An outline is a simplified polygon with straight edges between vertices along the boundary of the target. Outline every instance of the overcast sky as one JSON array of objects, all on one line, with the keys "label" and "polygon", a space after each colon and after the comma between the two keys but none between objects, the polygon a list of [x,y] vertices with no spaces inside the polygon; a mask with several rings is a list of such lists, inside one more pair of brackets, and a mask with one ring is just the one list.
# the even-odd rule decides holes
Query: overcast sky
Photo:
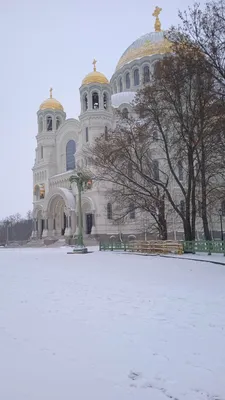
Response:
[{"label": "overcast sky", "polygon": [[156,5],[160,6],[163,10],[160,17],[163,29],[167,29],[172,24],[176,25],[178,21],[178,10],[181,6],[183,10],[194,2],[191,0],[175,1],[161,0],[159,4],[148,0],[115,0],[111,1],[103,0],[19,0],[0,0],[0,49],[1,53],[0,72],[1,83],[0,88],[0,181],[1,187],[0,194],[0,219],[14,213],[18,212],[25,215],[28,210],[32,208],[32,169],[34,162],[37,128],[36,113],[42,101],[49,96],[49,87],[54,87],[53,96],[61,102],[66,112],[68,117],[78,117],[80,109],[79,87],[84,76],[92,70],[92,61],[94,57],[98,60],[97,69],[105,74],[109,79],[113,73],[118,60],[126,48],[136,39],[143,34],[154,30],[154,20],[152,13]]}]

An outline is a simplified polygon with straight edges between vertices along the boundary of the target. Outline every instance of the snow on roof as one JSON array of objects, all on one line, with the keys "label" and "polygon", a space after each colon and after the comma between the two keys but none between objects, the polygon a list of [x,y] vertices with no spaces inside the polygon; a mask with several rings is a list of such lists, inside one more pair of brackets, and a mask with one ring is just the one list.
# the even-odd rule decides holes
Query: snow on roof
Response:
[{"label": "snow on roof", "polygon": [[134,100],[136,93],[137,92],[133,92],[129,91],[130,92],[122,92],[114,94],[111,97],[112,106],[115,108],[121,107],[120,106],[120,105],[125,103],[128,104],[132,103],[133,99]]}]

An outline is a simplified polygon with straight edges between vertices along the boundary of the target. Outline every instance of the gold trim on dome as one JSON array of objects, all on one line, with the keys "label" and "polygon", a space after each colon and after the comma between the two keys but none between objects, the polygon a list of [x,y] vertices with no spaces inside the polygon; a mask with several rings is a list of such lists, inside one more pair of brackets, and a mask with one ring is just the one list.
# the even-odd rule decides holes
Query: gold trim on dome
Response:
[{"label": "gold trim on dome", "polygon": [[155,43],[148,40],[140,47],[135,49],[131,49],[126,52],[120,59],[117,65],[116,70],[120,69],[121,68],[126,64],[136,59],[157,54],[163,54],[168,53],[172,51],[172,47],[170,42],[166,39],[165,38],[160,42]]},{"label": "gold trim on dome", "polygon": [[94,71],[90,73],[83,79],[82,84],[83,85],[89,84],[91,83],[108,84],[109,82],[107,78],[101,73],[97,71]]},{"label": "gold trim on dome", "polygon": [[83,79],[82,84],[83,85],[89,84],[91,83],[108,84],[109,84],[109,82],[105,75],[97,71],[96,70],[96,65],[97,61],[95,58],[92,63],[93,65],[93,71],[90,73]]},{"label": "gold trim on dome", "polygon": [[50,88],[50,98],[47,99],[41,104],[39,109],[42,110],[51,109],[55,110],[59,110],[64,111],[63,107],[60,102],[53,98],[52,95],[52,88]]}]

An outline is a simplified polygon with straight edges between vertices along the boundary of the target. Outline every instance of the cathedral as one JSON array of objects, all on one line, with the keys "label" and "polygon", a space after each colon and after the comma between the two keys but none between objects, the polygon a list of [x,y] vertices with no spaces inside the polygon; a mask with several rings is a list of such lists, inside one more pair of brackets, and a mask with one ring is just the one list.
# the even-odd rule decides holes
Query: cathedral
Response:
[{"label": "cathedral", "polygon": [[[93,63],[93,71],[83,78],[80,88],[80,102],[81,106],[79,119],[66,119],[66,113],[61,103],[53,97],[51,88],[49,98],[41,104],[37,113],[38,130],[36,151],[33,169],[33,214],[34,222],[32,235],[33,239],[38,238],[51,238],[74,237],[78,232],[78,221],[77,190],[75,185],[71,187],[69,179],[76,169],[84,169],[88,167],[88,161],[83,156],[82,151],[86,145],[91,143],[97,137],[103,134],[107,135],[115,125],[116,115],[116,109],[128,113],[131,108],[131,103],[135,96],[136,91],[144,84],[148,83],[155,64],[159,58],[169,51],[169,43],[164,37],[159,18],[160,8],[156,7],[153,15],[155,19],[155,31],[144,35],[133,42],[122,55],[110,80],[102,73],[97,70],[95,59]],[[82,193],[82,206],[84,235],[91,235],[100,237],[118,235],[118,228],[113,222],[113,208],[106,198],[105,191],[101,191],[93,182],[91,189]],[[122,234],[134,236],[140,232],[140,227],[134,214],[122,226]]]}]

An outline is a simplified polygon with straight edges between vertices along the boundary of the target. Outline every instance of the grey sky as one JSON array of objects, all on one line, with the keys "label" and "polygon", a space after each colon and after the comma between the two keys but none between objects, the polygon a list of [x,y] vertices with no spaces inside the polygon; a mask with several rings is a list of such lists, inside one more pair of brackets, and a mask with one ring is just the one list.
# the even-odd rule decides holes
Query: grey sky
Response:
[{"label": "grey sky", "polygon": [[0,0],[0,46],[1,52],[0,75],[1,79],[0,110],[1,115],[0,136],[1,149],[0,158],[0,178],[1,186],[0,209],[0,219],[8,215],[19,212],[23,215],[32,207],[32,167],[34,162],[35,138],[37,131],[36,113],[41,102],[49,96],[49,87],[54,87],[53,96],[61,102],[66,112],[68,117],[78,117],[80,108],[79,89],[83,77],[92,70],[92,61],[94,57],[98,60],[97,69],[102,72],[110,79],[118,60],[125,49],[137,38],[143,34],[154,30],[154,19],[152,15],[155,6],[159,5],[163,10],[160,17],[163,29],[167,29],[172,24],[176,25],[178,21],[177,13],[179,8],[185,9],[192,4],[193,0],[174,1],[162,0],[158,3],[148,0],[115,0],[111,2],[104,0],[38,0]]}]

